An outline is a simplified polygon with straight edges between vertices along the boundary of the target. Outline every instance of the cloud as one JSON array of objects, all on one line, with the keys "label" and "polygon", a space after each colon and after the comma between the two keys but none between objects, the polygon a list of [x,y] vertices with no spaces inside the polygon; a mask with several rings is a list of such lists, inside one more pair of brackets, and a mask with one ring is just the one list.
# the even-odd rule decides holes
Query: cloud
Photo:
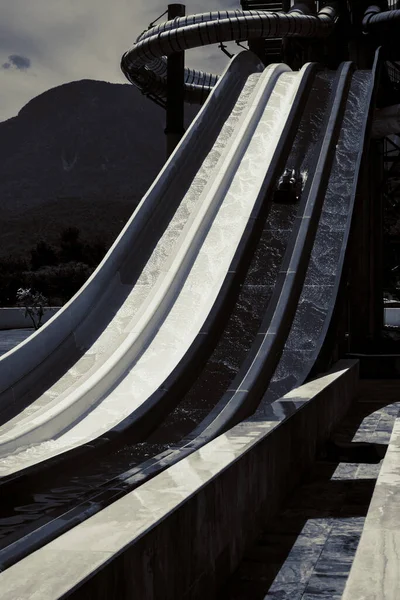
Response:
[{"label": "cloud", "polygon": [[31,67],[31,62],[29,58],[25,56],[14,54],[9,56],[9,60],[11,64],[20,70],[25,70]]},{"label": "cloud", "polygon": [[31,67],[31,62],[28,57],[14,54],[8,56],[8,61],[2,65],[2,68],[7,70],[13,67],[17,69],[22,71],[26,70]]},{"label": "cloud", "polygon": [[[120,83],[128,83],[120,70],[120,57],[133,43],[138,35],[165,10],[165,0],[153,0],[146,2],[139,0],[88,0],[37,0],[30,2],[23,0],[0,0],[0,83],[0,121],[15,115],[31,98],[54,86],[80,79],[94,79]],[[191,67],[220,73],[229,60],[215,46],[186,52],[186,64]],[[232,8],[232,0],[189,0],[186,5],[187,14]],[[26,72],[24,77],[9,77],[10,69]],[[232,43],[231,52],[237,52],[237,47]]]}]

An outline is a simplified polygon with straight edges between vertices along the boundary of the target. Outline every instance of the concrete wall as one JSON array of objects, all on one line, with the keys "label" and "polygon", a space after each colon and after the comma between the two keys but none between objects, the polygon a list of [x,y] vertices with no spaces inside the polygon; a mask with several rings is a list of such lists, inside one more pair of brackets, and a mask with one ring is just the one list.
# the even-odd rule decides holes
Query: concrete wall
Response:
[{"label": "concrete wall", "polygon": [[387,452],[382,464],[368,511],[360,540],[342,599],[343,600],[398,600],[400,596],[400,568],[399,553],[400,527],[399,522],[400,502],[400,420],[397,416],[393,429]]},{"label": "concrete wall", "polygon": [[260,528],[275,515],[284,499],[314,462],[317,448],[327,437],[349,408],[358,384],[358,362],[342,360],[331,373],[297,389],[271,405],[268,420],[243,422],[103,510],[0,574],[1,600],[29,599],[52,600],[69,597],[75,600],[121,600],[132,598],[143,600],[192,600],[218,597],[218,589],[240,563],[247,545],[254,541]]},{"label": "concrete wall", "polygon": [[[0,308],[0,330],[30,328],[33,326],[30,318],[25,316],[25,308],[15,307],[11,307],[9,308]],[[59,307],[47,307],[45,311],[42,323],[47,322],[59,309]]]},{"label": "concrete wall", "polygon": [[[85,585],[70,596],[75,600],[94,598],[101,600],[119,600],[133,598],[144,600],[198,600],[218,598],[218,590],[238,566],[247,546],[254,541],[261,527],[277,513],[285,497],[299,482],[301,478],[314,461],[318,444],[327,438],[331,429],[348,410],[355,388],[356,377],[354,373],[318,395],[313,400],[274,429],[256,445],[234,462],[146,535],[124,551]],[[244,436],[250,425],[244,424],[236,428]]]}]

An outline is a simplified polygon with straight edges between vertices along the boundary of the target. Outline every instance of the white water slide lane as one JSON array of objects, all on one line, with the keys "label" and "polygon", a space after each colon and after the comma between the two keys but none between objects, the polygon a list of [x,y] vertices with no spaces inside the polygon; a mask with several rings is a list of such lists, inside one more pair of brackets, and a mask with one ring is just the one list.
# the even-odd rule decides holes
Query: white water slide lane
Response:
[{"label": "white water slide lane", "polygon": [[[278,142],[305,68],[295,74],[284,65],[273,65],[260,72],[260,66],[254,58],[243,52],[233,63],[219,83],[202,112],[209,119],[218,119],[219,105],[238,83],[238,72],[242,75],[236,103],[224,121],[218,123],[219,133],[210,151],[205,157],[170,221],[155,246],[138,278],[104,330],[96,332],[94,341],[74,366],[30,405],[0,428],[0,475],[6,475],[92,440],[115,427],[157,391],[185,354],[201,330],[226,278],[237,247],[242,237]],[[87,318],[77,326],[74,335],[76,345],[81,348],[92,338],[96,320],[93,315],[116,306],[121,297],[119,277],[115,274],[100,298],[96,299]],[[188,154],[198,142],[195,122],[175,155],[184,148]],[[133,216],[132,221],[140,219],[143,208],[152,198],[152,190],[157,189],[157,180]],[[127,243],[123,233],[105,260],[111,260],[120,243]],[[174,155],[163,170],[174,169]],[[175,182],[175,193],[181,193],[178,176]],[[36,337],[47,336],[45,327]],[[47,327],[57,324],[58,315]]]}]

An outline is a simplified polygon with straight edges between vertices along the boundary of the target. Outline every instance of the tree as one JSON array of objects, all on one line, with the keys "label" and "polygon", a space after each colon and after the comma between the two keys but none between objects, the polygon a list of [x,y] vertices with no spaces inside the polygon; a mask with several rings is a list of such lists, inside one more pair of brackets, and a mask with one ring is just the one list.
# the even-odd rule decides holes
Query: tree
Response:
[{"label": "tree", "polygon": [[24,260],[10,256],[0,259],[0,306],[10,306],[14,305],[16,294],[19,287],[25,283],[23,274],[27,268],[27,264]]},{"label": "tree", "polygon": [[17,301],[17,306],[25,307],[25,317],[29,316],[33,324],[35,330],[37,330],[41,327],[44,314],[47,304],[47,300],[44,295],[29,288],[19,288],[16,295]]},{"label": "tree", "polygon": [[35,247],[31,249],[31,266],[32,270],[37,270],[44,266],[51,266],[57,264],[58,261],[57,256],[55,249],[43,240],[42,240],[37,243]]},{"label": "tree", "polygon": [[80,239],[80,230],[75,227],[68,227],[61,232],[60,239],[60,260],[65,263],[72,262],[82,262],[83,256],[84,245]]},{"label": "tree", "polygon": [[87,265],[96,267],[101,261],[107,252],[107,248],[104,242],[100,239],[93,240],[93,242],[85,244],[84,249],[83,260]]}]

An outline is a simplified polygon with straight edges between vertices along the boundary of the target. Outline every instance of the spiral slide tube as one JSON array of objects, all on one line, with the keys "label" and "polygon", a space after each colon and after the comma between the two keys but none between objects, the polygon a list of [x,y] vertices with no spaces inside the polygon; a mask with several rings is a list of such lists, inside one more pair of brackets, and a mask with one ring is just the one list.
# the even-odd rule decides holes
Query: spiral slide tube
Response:
[{"label": "spiral slide tube", "polygon": [[400,10],[396,10],[382,11],[380,7],[374,4],[369,6],[365,12],[363,17],[362,26],[365,32],[374,35],[385,35],[389,34],[397,39],[398,35],[400,22]]},{"label": "spiral slide tube", "polygon": [[[270,13],[262,11],[217,11],[177,18],[154,27],[139,36],[134,46],[122,56],[121,69],[130,82],[137,86],[146,94],[151,94],[162,100],[166,97],[166,57],[172,53],[211,44],[229,41],[243,41],[255,38],[280,37],[284,36],[323,37],[332,32],[337,16],[335,4],[325,6],[317,15],[303,14],[302,9],[294,7],[289,13]],[[212,74],[185,68],[185,101],[192,103],[202,103],[216,82],[217,76]]]}]

